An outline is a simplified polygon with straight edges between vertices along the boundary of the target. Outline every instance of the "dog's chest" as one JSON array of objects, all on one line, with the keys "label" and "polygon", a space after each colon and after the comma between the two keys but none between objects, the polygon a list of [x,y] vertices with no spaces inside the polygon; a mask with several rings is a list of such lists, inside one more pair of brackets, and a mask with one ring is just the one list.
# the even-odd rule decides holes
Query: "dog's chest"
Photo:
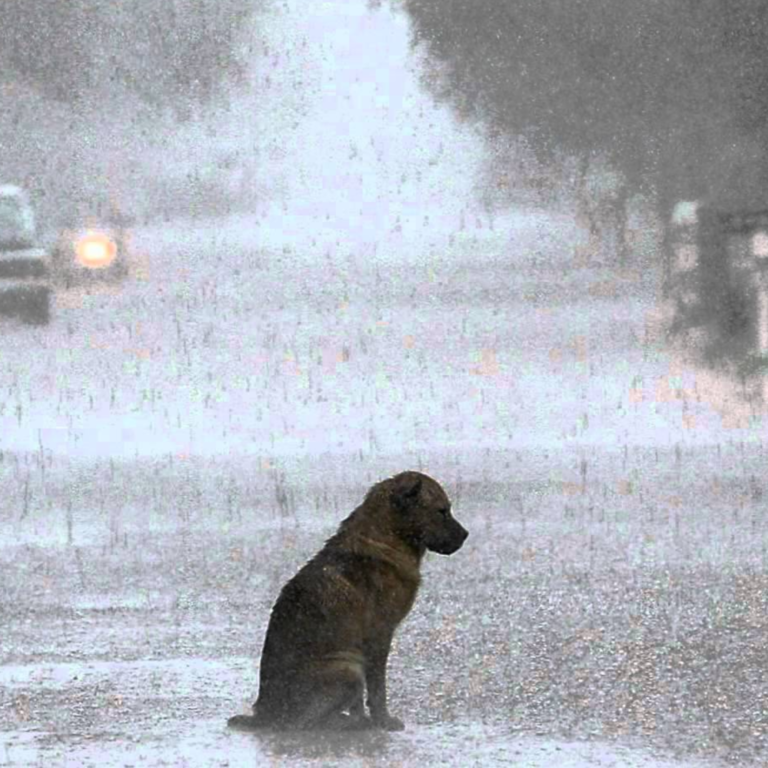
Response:
[{"label": "dog's chest", "polygon": [[388,566],[384,566],[371,575],[373,584],[369,594],[369,622],[374,625],[397,625],[408,614],[412,607],[418,591],[419,582],[410,578],[404,578]]}]

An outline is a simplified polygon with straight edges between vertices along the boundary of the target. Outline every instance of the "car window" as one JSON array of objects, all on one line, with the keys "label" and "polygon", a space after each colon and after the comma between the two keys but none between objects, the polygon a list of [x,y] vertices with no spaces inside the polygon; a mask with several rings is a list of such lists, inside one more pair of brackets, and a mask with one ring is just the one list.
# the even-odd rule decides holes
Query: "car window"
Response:
[{"label": "car window", "polygon": [[27,206],[23,205],[21,201],[12,197],[0,197],[0,247],[13,248],[32,246],[34,239],[34,219],[31,209]]}]

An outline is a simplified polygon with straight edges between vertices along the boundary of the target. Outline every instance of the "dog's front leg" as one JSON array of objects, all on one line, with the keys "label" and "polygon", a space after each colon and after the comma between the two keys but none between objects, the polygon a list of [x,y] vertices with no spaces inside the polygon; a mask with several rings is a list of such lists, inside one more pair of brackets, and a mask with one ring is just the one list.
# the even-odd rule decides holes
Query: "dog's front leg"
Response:
[{"label": "dog's front leg", "polygon": [[392,635],[379,639],[369,647],[367,655],[366,675],[367,699],[371,719],[375,726],[391,731],[403,730],[405,726],[399,718],[389,715],[387,706],[386,670]]}]

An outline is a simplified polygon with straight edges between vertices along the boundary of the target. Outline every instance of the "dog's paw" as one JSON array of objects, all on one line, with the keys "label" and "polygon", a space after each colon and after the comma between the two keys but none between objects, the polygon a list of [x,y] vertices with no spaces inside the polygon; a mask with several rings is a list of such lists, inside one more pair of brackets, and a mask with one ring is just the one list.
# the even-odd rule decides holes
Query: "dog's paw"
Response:
[{"label": "dog's paw", "polygon": [[384,730],[391,731],[400,731],[405,729],[405,724],[398,718],[392,715],[386,714],[375,719],[374,723],[378,727]]},{"label": "dog's paw", "polygon": [[344,729],[347,730],[369,730],[375,728],[376,726],[373,720],[369,717],[365,715],[360,715],[358,716],[347,716],[348,722]]},{"label": "dog's paw", "polygon": [[240,730],[254,730],[259,727],[259,723],[254,716],[242,715],[238,715],[228,719],[227,724],[229,728]]},{"label": "dog's paw", "polygon": [[320,723],[317,724],[313,727],[324,730],[347,731],[367,730],[375,727],[373,721],[366,715],[360,712],[350,713],[341,712],[330,716]]}]

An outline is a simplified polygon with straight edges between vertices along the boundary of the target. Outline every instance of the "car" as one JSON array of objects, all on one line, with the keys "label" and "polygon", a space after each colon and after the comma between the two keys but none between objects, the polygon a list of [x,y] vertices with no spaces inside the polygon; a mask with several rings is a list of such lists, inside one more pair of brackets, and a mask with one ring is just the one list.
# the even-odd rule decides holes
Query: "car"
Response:
[{"label": "car", "polygon": [[114,202],[109,200],[90,200],[70,212],[65,225],[59,228],[51,252],[53,276],[56,283],[65,287],[87,285],[97,282],[120,282],[129,275],[129,219],[121,213]]},{"label": "car", "polygon": [[50,280],[51,268],[49,252],[39,244],[34,211],[30,198],[24,190],[15,185],[3,184],[0,188],[0,313],[17,316],[29,324],[46,324],[50,321],[52,288]]},{"label": "car", "polygon": [[690,339],[689,331],[695,330],[704,341],[705,358],[713,362],[732,362],[742,374],[768,370],[768,208],[760,206],[741,208],[687,201],[678,203],[673,210],[667,254],[665,287],[672,309],[671,335],[684,334]]}]

